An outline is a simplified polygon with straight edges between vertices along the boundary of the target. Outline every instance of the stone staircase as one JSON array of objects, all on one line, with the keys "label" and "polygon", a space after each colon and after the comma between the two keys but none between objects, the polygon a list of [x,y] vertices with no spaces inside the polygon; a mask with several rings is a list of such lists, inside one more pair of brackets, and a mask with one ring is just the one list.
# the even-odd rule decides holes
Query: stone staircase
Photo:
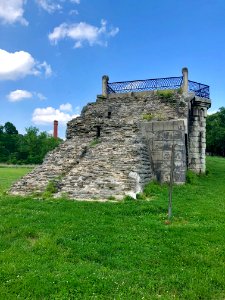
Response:
[{"label": "stone staircase", "polygon": [[85,138],[79,138],[79,142],[76,141],[76,137],[75,139],[68,140],[61,144],[55,149],[47,154],[44,161],[42,165],[38,166],[28,174],[26,175],[12,186],[9,192],[15,195],[26,195],[34,193],[41,193],[45,190],[47,185],[48,185],[49,181],[57,179],[59,181],[61,177],[68,173],[70,169],[74,167],[78,163],[82,156],[86,148],[86,145],[90,142]]},{"label": "stone staircase", "polygon": [[118,198],[122,198],[125,194],[134,195],[141,191],[141,187],[151,179],[152,175],[148,154],[148,150],[144,142],[127,131],[125,135],[119,135],[115,133],[108,138],[104,137],[96,140],[96,144],[91,140],[87,138],[77,137],[66,141],[47,155],[42,165],[38,166],[34,170],[12,186],[10,193],[16,195],[25,195],[44,192],[49,182],[54,181],[57,185],[58,190],[54,197],[59,197],[65,195],[69,198],[74,199],[88,199],[93,198],[106,199],[111,196]]},{"label": "stone staircase", "polygon": [[[92,147],[88,147],[85,155],[76,166],[74,166],[63,178],[60,184],[60,189],[57,196],[59,196],[66,192],[70,199],[71,198],[85,199],[96,198],[101,198],[105,199],[111,196],[118,198],[122,198],[126,194],[133,195],[141,191],[141,186],[149,181],[152,176],[151,167],[149,163],[148,152],[145,146],[141,140],[134,142],[134,138],[120,138],[111,136],[110,140],[102,139],[100,143]],[[143,159],[145,159],[145,165],[143,165]]]}]

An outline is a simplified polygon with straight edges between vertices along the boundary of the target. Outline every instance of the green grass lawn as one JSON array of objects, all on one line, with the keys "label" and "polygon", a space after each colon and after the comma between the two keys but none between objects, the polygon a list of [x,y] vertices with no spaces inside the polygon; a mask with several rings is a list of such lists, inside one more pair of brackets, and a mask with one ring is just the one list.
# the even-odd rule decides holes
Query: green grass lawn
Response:
[{"label": "green grass lawn", "polygon": [[0,166],[0,193],[1,193],[5,190],[10,187],[11,184],[19,178],[24,175],[31,170],[32,170],[31,168],[19,167],[15,167],[15,168],[11,166],[10,167],[4,166]]},{"label": "green grass lawn", "polygon": [[[0,299],[189,299],[210,299],[225,300],[225,159],[210,157],[207,162],[208,175],[197,178],[195,184],[174,187],[173,218],[171,225],[166,225],[168,193],[167,188],[154,185],[149,186],[151,196],[149,201],[126,201],[118,203],[80,202],[64,200],[38,200],[7,196],[2,193],[0,203]],[[18,177],[25,173],[26,169],[13,169],[0,168],[0,178],[1,192]]]}]

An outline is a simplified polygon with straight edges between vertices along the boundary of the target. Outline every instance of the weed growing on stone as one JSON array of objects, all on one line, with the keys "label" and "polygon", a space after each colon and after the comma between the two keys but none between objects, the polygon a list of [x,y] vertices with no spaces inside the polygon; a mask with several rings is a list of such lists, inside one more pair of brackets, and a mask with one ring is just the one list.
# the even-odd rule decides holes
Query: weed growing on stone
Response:
[{"label": "weed growing on stone", "polygon": [[176,90],[179,95],[180,93],[180,96],[183,92],[182,88],[180,88]]},{"label": "weed growing on stone", "polygon": [[50,198],[58,191],[57,186],[57,185],[56,181],[52,180],[50,181],[49,181],[44,192],[43,192],[42,196],[44,199],[49,198]]},{"label": "weed growing on stone", "polygon": [[91,142],[89,146],[91,147],[95,147],[97,144],[101,143],[101,140],[98,138],[97,138],[92,141]]},{"label": "weed growing on stone", "polygon": [[162,99],[168,100],[172,98],[174,95],[175,94],[174,91],[168,90],[158,90],[157,93],[158,96]]},{"label": "weed growing on stone", "polygon": [[107,199],[107,200],[116,201],[116,197],[112,196],[109,196]]},{"label": "weed growing on stone", "polygon": [[150,113],[146,114],[143,114],[143,120],[150,121],[154,119],[154,115]]},{"label": "weed growing on stone", "polygon": [[143,114],[142,119],[143,117],[143,120],[149,121],[156,120],[160,121],[161,119],[161,121],[166,119],[166,115],[165,117],[162,113],[153,113],[155,114],[149,113],[145,113],[147,114]]}]

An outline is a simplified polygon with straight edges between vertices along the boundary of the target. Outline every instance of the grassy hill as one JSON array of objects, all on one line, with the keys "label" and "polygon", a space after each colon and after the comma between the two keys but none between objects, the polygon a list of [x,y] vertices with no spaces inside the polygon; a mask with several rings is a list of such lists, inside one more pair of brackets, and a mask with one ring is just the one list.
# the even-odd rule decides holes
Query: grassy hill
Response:
[{"label": "grassy hill", "polygon": [[214,299],[219,300],[225,299],[225,158],[209,157],[207,163],[208,175],[193,178],[193,183],[175,187],[173,201],[173,219],[171,224],[166,225],[168,194],[167,187],[150,184],[147,189],[148,196],[147,200],[102,203],[96,202],[80,202],[64,200],[36,200],[29,198],[12,197],[4,195],[4,190],[18,177],[25,173],[26,169],[0,168],[0,299]]}]

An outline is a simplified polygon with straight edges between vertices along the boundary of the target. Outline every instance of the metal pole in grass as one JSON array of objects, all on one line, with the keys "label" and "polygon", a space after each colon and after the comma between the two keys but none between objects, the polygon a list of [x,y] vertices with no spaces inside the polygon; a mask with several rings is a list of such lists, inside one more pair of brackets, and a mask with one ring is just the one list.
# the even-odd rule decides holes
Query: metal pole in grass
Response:
[{"label": "metal pole in grass", "polygon": [[173,144],[172,146],[171,153],[171,159],[170,176],[169,190],[169,194],[168,211],[168,219],[170,220],[172,216],[172,193],[173,189],[174,173],[174,162],[175,146],[177,146]]}]

